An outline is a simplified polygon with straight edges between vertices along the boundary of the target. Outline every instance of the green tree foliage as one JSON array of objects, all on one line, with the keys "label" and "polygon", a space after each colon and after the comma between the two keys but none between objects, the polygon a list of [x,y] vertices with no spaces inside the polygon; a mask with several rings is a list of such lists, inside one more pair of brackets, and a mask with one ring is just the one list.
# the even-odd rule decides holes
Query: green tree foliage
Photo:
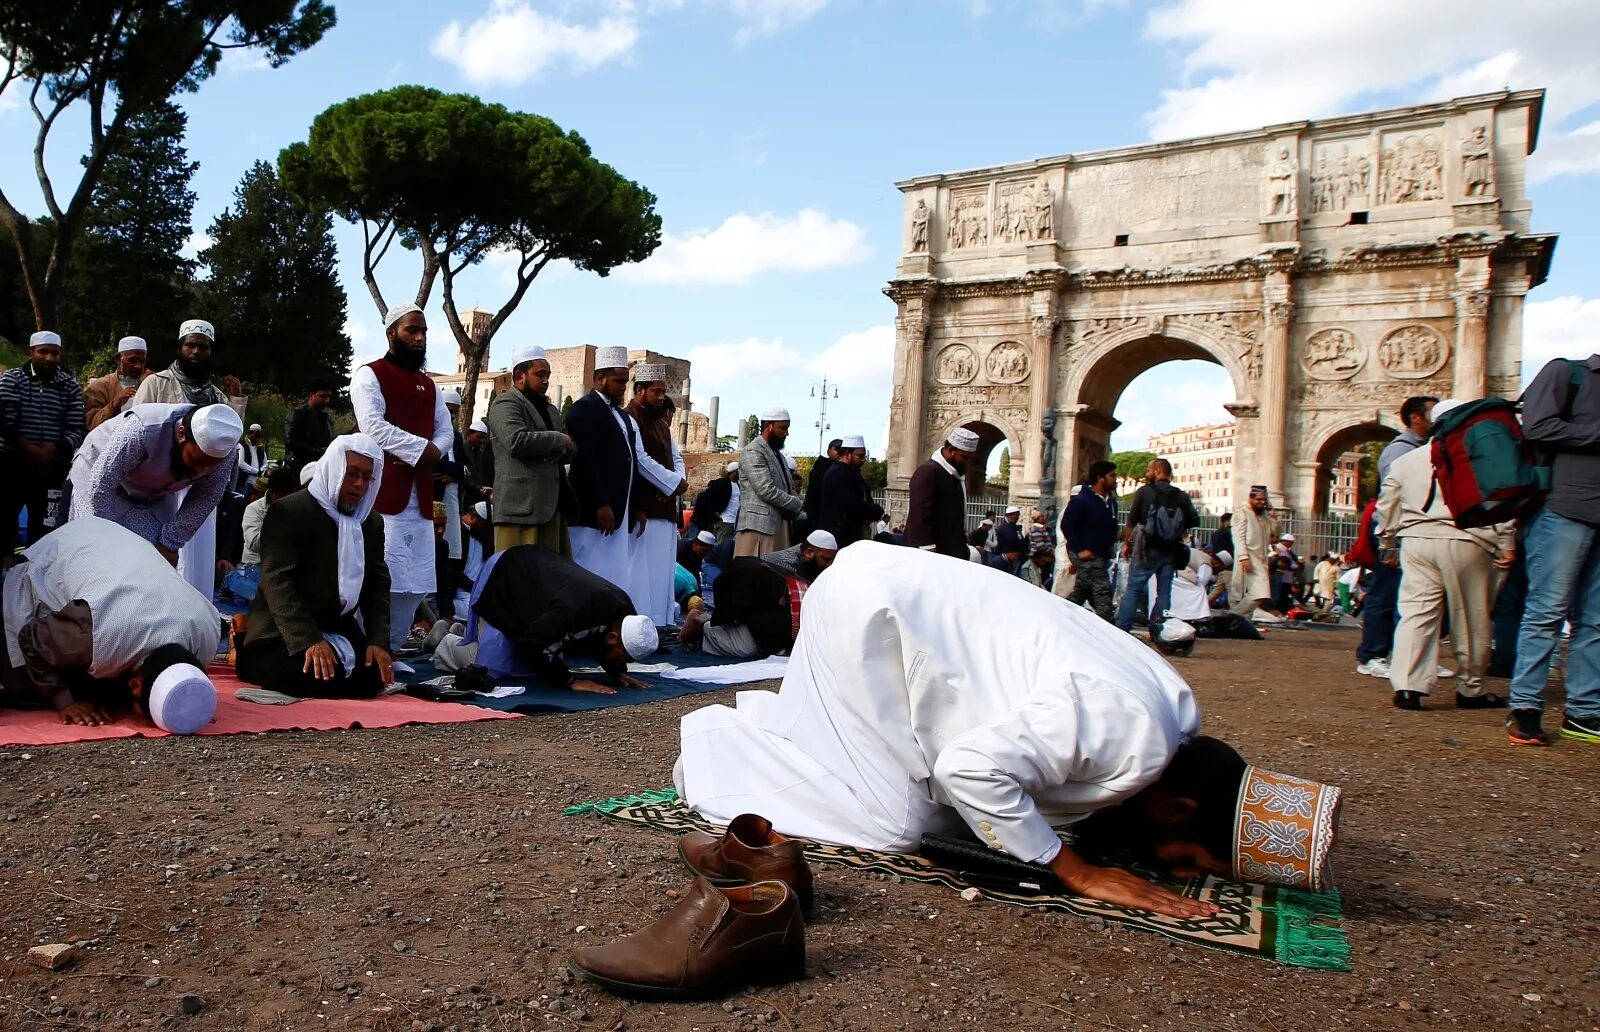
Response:
[{"label": "green tree foliage", "polygon": [[246,382],[279,390],[289,397],[301,396],[316,380],[339,380],[351,363],[351,342],[343,331],[348,301],[337,276],[331,213],[312,209],[285,187],[272,165],[259,161],[249,169],[235,191],[235,204],[217,216],[208,230],[214,243],[199,256],[211,273],[204,290],[205,310],[217,326],[219,342],[225,347],[230,371]]},{"label": "green tree foliage", "polygon": [[1010,477],[1011,456],[1009,446],[1002,450],[999,460],[997,474],[990,482],[1005,487],[1009,487]]},{"label": "green tree foliage", "polygon": [[[85,231],[92,201],[112,155],[118,151],[135,120],[180,93],[193,92],[217,71],[224,49],[259,52],[275,67],[319,41],[335,23],[334,9],[322,0],[8,0],[0,6],[0,97],[23,102],[36,118],[32,144],[35,175],[53,231],[42,232],[0,188],[0,222],[10,233],[35,326],[56,326],[76,246]],[[77,182],[57,188],[47,157],[49,138],[56,129],[88,143]],[[68,128],[64,115],[77,108],[87,117],[82,128]]]},{"label": "green tree foliage", "polygon": [[1364,444],[1360,449],[1361,457],[1359,463],[1358,488],[1356,504],[1358,509],[1363,508],[1367,502],[1377,495],[1379,489],[1378,466],[1378,459],[1382,451],[1387,445],[1388,441],[1374,441]]},{"label": "green tree foliage", "polygon": [[145,337],[151,346],[151,367],[163,367],[175,356],[178,323],[189,314],[194,263],[180,254],[192,231],[191,216],[196,197],[189,184],[199,164],[188,160],[184,142],[188,116],[177,106],[165,100],[133,116],[119,146],[109,156],[72,263],[58,323],[71,364],[85,369],[109,370],[118,339],[129,334]]},{"label": "green tree foliage", "polygon": [[872,491],[880,490],[887,487],[888,469],[886,461],[881,459],[869,459],[862,465],[862,474],[866,487]]},{"label": "green tree foliage", "polygon": [[1159,456],[1147,451],[1112,452],[1108,457],[1109,461],[1115,463],[1119,479],[1142,481],[1149,463]]},{"label": "green tree foliage", "polygon": [[760,423],[758,417],[754,414],[749,416],[746,424],[747,430],[746,438],[747,442],[755,440],[760,434]]},{"label": "green tree foliage", "polygon": [[[422,262],[415,302],[423,306],[438,281],[446,319],[466,362],[461,421],[473,419],[477,379],[494,336],[548,263],[559,258],[603,276],[622,263],[642,261],[659,246],[661,222],[651,193],[593,157],[587,142],[544,117],[512,111],[472,96],[406,86],[354,98],[331,107],[315,118],[307,141],[287,148],[278,159],[285,179],[297,193],[363,226],[363,278],[380,313],[388,309],[374,271],[395,242],[420,253]],[[515,285],[480,337],[471,337],[461,322],[455,296],[455,278],[494,251],[516,256]]]},{"label": "green tree foliage", "polygon": [[737,442],[737,437],[734,435],[723,435],[718,437],[716,442],[715,451],[719,453],[728,453],[733,451]]}]

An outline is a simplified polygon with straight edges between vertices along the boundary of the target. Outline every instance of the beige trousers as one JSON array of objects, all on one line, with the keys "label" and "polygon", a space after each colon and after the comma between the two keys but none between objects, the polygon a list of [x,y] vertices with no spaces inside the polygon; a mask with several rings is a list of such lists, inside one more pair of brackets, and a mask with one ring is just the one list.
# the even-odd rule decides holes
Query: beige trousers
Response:
[{"label": "beige trousers", "polygon": [[787,522],[780,522],[776,534],[769,535],[750,530],[738,531],[735,536],[734,557],[762,557],[774,551],[779,551],[790,547]]},{"label": "beige trousers", "polygon": [[569,558],[573,557],[566,522],[558,512],[547,523],[534,525],[520,524],[496,524],[494,531],[494,544],[497,552],[521,545],[538,545]]},{"label": "beige trousers", "polygon": [[1482,677],[1490,658],[1492,642],[1491,612],[1500,575],[1493,565],[1493,557],[1479,544],[1457,540],[1405,537],[1400,554],[1403,574],[1398,603],[1399,618],[1390,666],[1392,690],[1430,693],[1436,679],[1442,615],[1449,605],[1451,640],[1459,666],[1459,693],[1468,697],[1483,694]]}]

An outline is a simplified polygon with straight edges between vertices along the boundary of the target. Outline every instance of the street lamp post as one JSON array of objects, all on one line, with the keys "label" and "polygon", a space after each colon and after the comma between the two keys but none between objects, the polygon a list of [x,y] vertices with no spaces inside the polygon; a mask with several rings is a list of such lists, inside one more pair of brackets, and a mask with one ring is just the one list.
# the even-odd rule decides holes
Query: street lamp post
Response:
[{"label": "street lamp post", "polygon": [[819,416],[815,424],[818,431],[818,446],[817,453],[819,457],[824,454],[823,443],[826,432],[832,428],[827,417],[827,405],[829,398],[829,389],[832,388],[832,397],[835,401],[839,398],[837,384],[831,384],[825,377],[820,384],[813,384],[811,390],[811,396],[819,399]]}]

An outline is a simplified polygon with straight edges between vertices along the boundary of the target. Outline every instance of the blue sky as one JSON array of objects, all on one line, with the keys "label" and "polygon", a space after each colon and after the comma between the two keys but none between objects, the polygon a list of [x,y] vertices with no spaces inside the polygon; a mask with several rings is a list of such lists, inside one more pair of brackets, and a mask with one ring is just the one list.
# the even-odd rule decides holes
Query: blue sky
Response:
[{"label": "blue sky", "polygon": [[[880,290],[894,272],[901,208],[894,180],[940,171],[1220,131],[1489,90],[1546,86],[1551,92],[1532,173],[1536,228],[1562,233],[1551,280],[1532,296],[1526,350],[1530,361],[1599,350],[1600,113],[1599,3],[1551,0],[1515,9],[1479,0],[1348,1],[1337,9],[1246,0],[729,0],[335,0],[340,24],[320,45],[276,71],[231,54],[219,75],[183,103],[190,115],[189,154],[199,162],[195,232],[202,233],[250,164],[303,137],[317,112],[349,96],[408,82],[461,91],[547,116],[586,137],[597,155],[657,193],[667,241],[655,259],[605,278],[551,266],[495,340],[495,366],[519,343],[629,345],[692,358],[697,408],[719,393],[727,433],[738,414],[785,403],[795,415],[797,453],[815,447],[813,384],[826,374],[841,390],[829,412],[834,434],[862,432],[877,451],[886,431],[894,308]],[[1219,367],[1176,362],[1148,372],[1122,398],[1117,446],[1138,447],[1148,432],[1225,417]],[[32,115],[0,95],[0,179],[19,205],[40,210],[25,153]],[[359,278],[359,230],[341,225],[338,238],[358,358],[381,351],[381,322]],[[505,268],[490,260],[458,289],[461,302],[495,309],[510,292]],[[379,272],[390,300],[410,297],[417,277],[415,256],[396,252]],[[62,134],[49,161],[63,178],[77,166],[72,138]],[[452,364],[435,294],[432,367]]]}]

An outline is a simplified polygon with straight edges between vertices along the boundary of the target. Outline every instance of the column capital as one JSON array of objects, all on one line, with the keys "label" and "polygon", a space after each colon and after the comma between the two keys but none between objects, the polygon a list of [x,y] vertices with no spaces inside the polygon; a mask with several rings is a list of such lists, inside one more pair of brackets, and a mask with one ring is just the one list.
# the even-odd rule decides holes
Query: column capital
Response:
[{"label": "column capital", "polygon": [[1492,293],[1487,290],[1473,290],[1459,293],[1453,296],[1460,316],[1468,318],[1481,319],[1488,317],[1492,300]]},{"label": "column capital", "polygon": [[1285,299],[1281,300],[1267,300],[1263,306],[1264,316],[1268,324],[1275,326],[1287,326],[1293,319],[1295,306],[1292,301]]}]

